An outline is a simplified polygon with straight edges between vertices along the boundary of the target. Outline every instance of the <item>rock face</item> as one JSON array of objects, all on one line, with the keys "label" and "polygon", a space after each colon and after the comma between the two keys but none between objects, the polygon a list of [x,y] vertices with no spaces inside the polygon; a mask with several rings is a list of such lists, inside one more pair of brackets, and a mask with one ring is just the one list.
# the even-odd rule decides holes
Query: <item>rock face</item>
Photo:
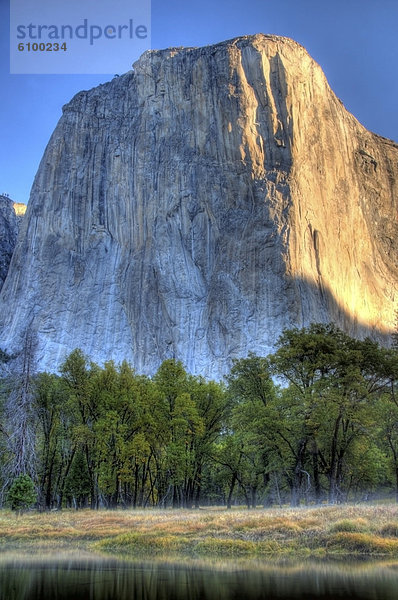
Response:
[{"label": "rock face", "polygon": [[[321,69],[300,45],[286,38],[257,34],[202,48],[180,48],[146,52],[134,66],[134,70],[92,90],[78,93],[67,106],[47,147],[34,182],[27,213],[0,301],[0,348],[18,352],[27,327],[37,332],[40,368],[54,370],[69,351],[79,346],[95,361],[128,359],[140,372],[153,372],[164,358],[180,358],[191,372],[219,378],[226,372],[233,357],[244,356],[250,351],[266,355],[284,327],[332,320],[352,335],[372,335],[384,340],[393,326],[398,276],[398,145],[369,132],[350,115],[330,88]],[[14,305],[12,314],[1,307]]]},{"label": "rock face", "polygon": [[15,247],[20,224],[26,209],[26,205],[18,203],[14,203],[8,196],[0,195],[0,291],[6,278],[13,252]]}]

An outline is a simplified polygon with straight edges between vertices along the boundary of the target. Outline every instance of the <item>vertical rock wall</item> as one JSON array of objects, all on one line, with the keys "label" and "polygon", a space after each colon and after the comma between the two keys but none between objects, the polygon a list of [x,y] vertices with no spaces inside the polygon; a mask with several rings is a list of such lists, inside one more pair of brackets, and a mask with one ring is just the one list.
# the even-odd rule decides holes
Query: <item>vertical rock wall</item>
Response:
[{"label": "vertical rock wall", "polygon": [[[397,274],[397,145],[365,130],[345,109],[329,87],[321,69],[300,45],[285,38],[260,35],[234,39],[214,46],[146,52],[134,66],[134,70],[88,92],[80,92],[68,105],[47,147],[34,183],[26,219],[0,300],[0,347],[17,352],[27,326],[37,331],[39,342],[39,367],[53,370],[74,347],[80,347],[96,361],[129,359],[140,372],[153,372],[166,357],[180,358],[191,372],[219,378],[227,371],[232,358],[252,352],[267,354],[284,327],[332,319],[352,334],[386,337],[394,321]],[[16,310],[6,316],[1,307],[12,303]]]}]

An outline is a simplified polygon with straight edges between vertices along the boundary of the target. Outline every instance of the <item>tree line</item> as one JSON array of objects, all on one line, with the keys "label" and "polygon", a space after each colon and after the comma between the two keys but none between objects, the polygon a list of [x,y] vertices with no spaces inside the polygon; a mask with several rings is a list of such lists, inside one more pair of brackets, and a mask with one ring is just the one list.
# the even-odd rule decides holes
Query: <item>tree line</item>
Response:
[{"label": "tree line", "polygon": [[4,506],[21,478],[33,482],[37,508],[42,510],[67,507],[187,507],[245,504],[250,508],[260,505],[360,501],[377,493],[398,498],[398,349],[384,348],[369,339],[355,340],[333,325],[313,324],[306,328],[284,330],[273,354],[266,357],[253,355],[235,360],[224,382],[215,382],[187,373],[180,361],[166,359],[152,377],[137,374],[127,362],[117,365],[110,361],[101,367],[91,361],[78,349],[73,351],[60,366],[58,374],[34,373],[31,365],[32,343],[28,336],[20,374],[1,380],[0,463],[0,502]]}]

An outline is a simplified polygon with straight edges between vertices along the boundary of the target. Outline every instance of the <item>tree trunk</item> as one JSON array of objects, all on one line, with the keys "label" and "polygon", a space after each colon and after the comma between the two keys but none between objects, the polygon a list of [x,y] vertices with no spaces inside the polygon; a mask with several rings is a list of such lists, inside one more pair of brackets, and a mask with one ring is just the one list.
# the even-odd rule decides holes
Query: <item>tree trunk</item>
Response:
[{"label": "tree trunk", "polygon": [[180,506],[180,496],[179,492],[178,487],[177,485],[173,485],[172,503],[172,507],[175,508],[179,508]]},{"label": "tree trunk", "polygon": [[65,489],[66,482],[76,451],[76,447],[73,449],[66,467],[64,475],[61,482],[59,495],[58,504],[58,509],[62,509],[63,498]]},{"label": "tree trunk", "polygon": [[319,460],[318,451],[315,441],[314,446],[312,454],[313,471],[314,483],[314,498],[317,505],[321,503],[321,487],[319,473]]},{"label": "tree trunk", "polygon": [[195,508],[199,509],[200,504],[201,484],[201,473],[202,469],[201,464],[198,469],[197,480],[195,496]]},{"label": "tree trunk", "polygon": [[396,501],[398,504],[398,466],[397,462],[395,466],[396,484]]},{"label": "tree trunk", "polygon": [[229,490],[227,501],[227,509],[231,509],[231,503],[233,492],[236,484],[237,478],[237,477],[236,473],[233,473],[230,485]]},{"label": "tree trunk", "polygon": [[251,505],[253,509],[255,509],[257,505],[257,486],[251,486]]},{"label": "tree trunk", "polygon": [[332,441],[331,450],[331,456],[329,474],[329,504],[336,504],[337,492],[337,456],[338,434],[342,417],[340,413],[336,419]]},{"label": "tree trunk", "polygon": [[307,443],[306,439],[300,440],[298,449],[296,457],[296,463],[294,469],[292,482],[291,497],[291,506],[295,507],[299,506],[301,496],[300,492],[302,477],[303,467],[303,463],[304,455]]},{"label": "tree trunk", "polygon": [[137,462],[135,465],[134,484],[133,503],[133,508],[137,508],[138,488],[139,470],[139,466]]}]

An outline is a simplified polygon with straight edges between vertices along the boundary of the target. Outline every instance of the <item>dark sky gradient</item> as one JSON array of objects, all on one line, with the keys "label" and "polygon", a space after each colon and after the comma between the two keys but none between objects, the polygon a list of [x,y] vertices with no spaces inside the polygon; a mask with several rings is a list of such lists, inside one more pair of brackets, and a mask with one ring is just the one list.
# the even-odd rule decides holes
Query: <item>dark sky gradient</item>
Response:
[{"label": "dark sky gradient", "polygon": [[[332,88],[361,123],[374,132],[398,141],[398,0],[169,0],[152,0],[152,48],[161,48],[172,46],[196,46],[214,43],[240,35],[262,32],[290,37],[301,43],[322,67]],[[69,101],[74,94],[108,80],[110,76],[64,75],[9,75],[9,0],[0,0],[0,129],[1,133],[0,156],[0,193],[7,192],[16,201],[27,202],[35,173],[47,142],[61,114],[62,105]],[[120,74],[130,67],[121,65]]]}]

